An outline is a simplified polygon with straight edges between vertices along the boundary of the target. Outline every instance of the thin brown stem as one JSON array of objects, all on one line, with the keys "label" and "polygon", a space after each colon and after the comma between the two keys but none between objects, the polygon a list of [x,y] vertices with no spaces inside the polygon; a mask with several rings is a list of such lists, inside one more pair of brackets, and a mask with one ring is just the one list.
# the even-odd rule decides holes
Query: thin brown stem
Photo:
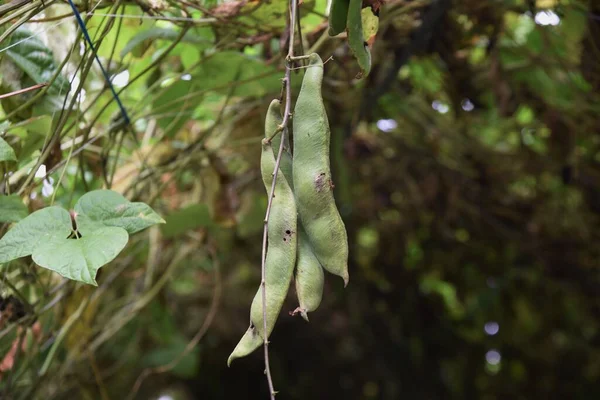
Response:
[{"label": "thin brown stem", "polygon": [[[268,202],[264,223],[261,266],[261,279],[263,326],[264,355],[265,363],[265,372],[269,387],[271,400],[274,400],[276,392],[274,388],[270,367],[269,360],[267,330],[266,293],[266,260],[268,229],[268,222],[274,196],[274,191],[285,141],[281,140],[276,160],[271,188],[269,193]],[[291,110],[291,86],[290,81],[291,73],[291,69],[289,61],[294,57],[294,37],[297,6],[297,0],[290,0],[289,37],[289,43],[284,80],[285,96],[285,109],[282,124],[284,135],[287,133],[287,127]]]},{"label": "thin brown stem", "polygon": [[27,92],[39,89],[48,85],[45,83],[41,83],[29,87],[18,90],[8,93],[0,95],[0,99],[9,97]]}]

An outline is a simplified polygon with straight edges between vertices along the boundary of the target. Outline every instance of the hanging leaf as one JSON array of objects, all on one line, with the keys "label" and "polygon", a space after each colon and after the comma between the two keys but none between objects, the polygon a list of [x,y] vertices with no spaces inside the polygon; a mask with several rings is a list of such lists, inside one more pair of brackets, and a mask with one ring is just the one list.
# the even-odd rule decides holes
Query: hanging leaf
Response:
[{"label": "hanging leaf", "polygon": [[[27,29],[20,27],[10,36],[10,40],[7,46],[6,56],[32,79],[36,84],[49,82],[56,71],[58,66],[55,61],[51,50],[43,44],[43,43],[34,33]],[[63,76],[58,74],[57,78],[49,88],[49,93],[66,93],[69,88],[69,81]]]},{"label": "hanging leaf", "polygon": [[32,256],[34,263],[58,273],[65,278],[91,284],[97,286],[95,278],[99,268],[113,260],[118,255],[128,242],[128,234],[125,229],[117,227],[104,227],[87,234],[78,239],[68,239],[64,237],[53,237],[36,248]]},{"label": "hanging leaf", "polygon": [[367,43],[371,44],[372,40],[374,40],[378,30],[379,24],[379,17],[375,15],[371,9],[367,7],[361,10],[361,14],[363,34],[364,39]]},{"label": "hanging leaf", "polygon": [[[57,72],[58,65],[55,61],[52,51],[32,32],[20,26],[11,36],[7,46],[3,48],[4,52],[0,64],[0,75],[1,79],[0,90],[2,94],[20,90],[37,84],[48,83]],[[42,97],[31,107],[21,110],[10,119],[18,121],[27,119],[35,115],[48,114],[62,109],[64,97],[69,90],[69,82],[63,75],[59,74]],[[7,97],[0,100],[2,107],[6,113],[10,113],[34,97],[37,91]]]},{"label": "hanging leaf", "polygon": [[165,222],[153,209],[144,203],[134,202],[130,202],[117,192],[109,190],[96,190],[87,193],[80,198],[74,208],[77,214],[78,228],[90,231],[97,229],[99,225],[124,228],[130,235],[156,224]]},{"label": "hanging leaf", "polygon": [[[135,57],[142,57],[151,45],[158,40],[164,40],[173,41],[177,39],[180,34],[177,30],[164,28],[153,28],[138,32],[134,37],[130,39],[121,51],[120,55],[123,58],[130,53]],[[191,32],[187,32],[180,41],[180,43],[205,44],[209,46],[212,42]]]},{"label": "hanging leaf", "polygon": [[0,196],[0,222],[4,223],[9,222],[17,222],[27,217],[28,213],[27,207],[23,203],[19,195],[11,195],[9,196]]},{"label": "hanging leaf", "polygon": [[21,257],[31,255],[40,244],[48,242],[55,238],[66,238],[71,234],[72,230],[71,218],[67,211],[57,206],[52,206],[37,211],[31,214],[19,222],[0,239],[0,263],[5,263]]},{"label": "hanging leaf", "polygon": [[0,161],[17,161],[17,159],[14,151],[12,147],[2,138],[0,138]]}]

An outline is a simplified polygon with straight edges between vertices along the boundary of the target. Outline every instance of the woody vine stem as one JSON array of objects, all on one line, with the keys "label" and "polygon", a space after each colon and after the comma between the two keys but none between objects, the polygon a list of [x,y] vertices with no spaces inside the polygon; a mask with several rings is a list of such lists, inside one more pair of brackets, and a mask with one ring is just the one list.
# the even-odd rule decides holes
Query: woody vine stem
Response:
[{"label": "woody vine stem", "polygon": [[[281,159],[285,141],[282,137],[278,151],[273,175],[273,179],[268,199],[268,203],[264,222],[261,263],[262,312],[263,314],[263,331],[265,371],[269,387],[270,395],[271,400],[274,400],[276,392],[274,388],[269,362],[267,330],[266,293],[265,267],[267,247],[268,227],[268,220],[270,215],[276,182]],[[294,57],[294,37],[296,21],[297,7],[297,0],[289,0],[289,9],[290,15],[288,27],[289,31],[289,42],[288,53],[286,59],[286,68],[283,80],[283,87],[285,94],[285,106],[282,124],[281,125],[282,130],[281,135],[287,136],[289,118],[291,111],[291,86],[290,82],[291,74],[291,61]]]}]

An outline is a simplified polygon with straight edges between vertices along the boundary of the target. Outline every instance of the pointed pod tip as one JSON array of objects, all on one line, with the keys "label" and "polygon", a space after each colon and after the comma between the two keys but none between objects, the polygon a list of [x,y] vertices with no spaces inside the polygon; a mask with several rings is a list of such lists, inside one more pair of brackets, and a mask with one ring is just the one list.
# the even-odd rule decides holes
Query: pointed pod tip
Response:
[{"label": "pointed pod tip", "polygon": [[228,368],[230,366],[233,360],[249,355],[263,344],[263,340],[262,339],[253,326],[251,326],[244,334],[235,348],[230,355],[227,361]]},{"label": "pointed pod tip", "polygon": [[310,322],[306,311],[304,310],[303,309],[300,313],[302,318],[307,322]]}]

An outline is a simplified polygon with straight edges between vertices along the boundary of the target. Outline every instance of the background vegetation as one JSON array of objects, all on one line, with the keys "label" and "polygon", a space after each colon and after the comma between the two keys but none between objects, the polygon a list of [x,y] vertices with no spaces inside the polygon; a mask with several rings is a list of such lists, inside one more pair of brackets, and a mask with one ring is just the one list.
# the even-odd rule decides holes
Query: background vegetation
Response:
[{"label": "background vegetation", "polygon": [[[308,322],[282,314],[271,338],[271,364],[279,399],[461,399],[598,398],[600,394],[600,50],[600,5],[592,0],[414,0],[364,1],[380,15],[377,36],[370,38],[374,64],[368,78],[354,80],[358,68],[343,37],[327,37],[327,0],[305,0],[300,7],[301,39],[295,53],[318,51],[326,63],[324,91],[332,132],[332,155],[336,195],[350,238],[350,284],[344,289],[341,280],[327,274],[324,301]],[[267,198],[259,175],[260,141],[267,104],[280,93],[286,49],[287,1],[76,1],[103,64],[108,70],[134,127],[124,130],[121,115],[66,2],[33,0],[0,3],[0,73],[2,137],[14,150],[17,161],[2,153],[4,195],[0,209],[5,233],[23,202],[31,212],[54,203],[70,209],[85,192],[107,186],[133,200],[149,203],[167,222],[133,236],[122,255],[99,271],[97,288],[62,279],[25,258],[0,267],[0,397],[4,399],[243,399],[268,398],[261,351],[226,368],[227,357],[247,327],[250,302],[259,284],[262,225]],[[16,95],[14,91],[49,82],[44,88]],[[302,78],[301,69],[292,74],[295,95]],[[295,309],[293,290],[283,310]]]}]

